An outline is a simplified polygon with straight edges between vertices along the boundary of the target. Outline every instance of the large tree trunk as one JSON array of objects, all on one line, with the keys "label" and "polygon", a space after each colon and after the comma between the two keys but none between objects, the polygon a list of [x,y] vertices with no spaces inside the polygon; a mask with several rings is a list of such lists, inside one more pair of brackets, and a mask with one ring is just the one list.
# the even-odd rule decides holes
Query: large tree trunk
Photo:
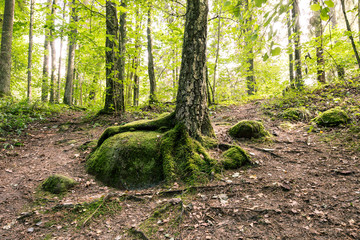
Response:
[{"label": "large tree trunk", "polygon": [[295,83],[297,88],[301,88],[303,85],[302,73],[301,66],[301,55],[300,36],[300,30],[299,13],[300,15],[299,9],[298,0],[293,0],[293,6],[292,15],[294,23],[294,34],[295,32],[294,40],[294,44],[295,70]]},{"label": "large tree trunk", "polygon": [[[76,38],[77,30],[74,26],[69,37],[68,61],[66,80],[65,90],[64,97],[64,104],[71,105],[72,105],[73,95],[73,89],[74,69],[74,63],[76,44]],[[75,6],[76,0],[72,0],[72,11],[71,22],[75,25],[77,21],[76,4]]]},{"label": "large tree trunk", "polygon": [[[49,62],[50,44],[49,37],[50,33],[50,29],[47,25],[50,21],[50,13],[47,13],[46,18],[46,26],[44,30],[45,31],[44,36],[45,34],[44,46],[44,50],[43,67],[41,95],[41,99],[44,103],[48,101],[49,89]],[[50,8],[52,4],[52,0],[47,0],[47,7]]]},{"label": "large tree trunk", "polygon": [[346,25],[348,33],[348,36],[351,42],[354,53],[357,60],[357,62],[360,69],[360,58],[357,50],[356,47],[353,36],[351,31],[351,27],[347,17],[345,6],[345,0],[341,0],[342,9]]},{"label": "large tree trunk", "polygon": [[148,15],[147,34],[147,38],[148,42],[147,46],[148,52],[148,72],[150,84],[150,92],[149,103],[152,104],[156,102],[157,102],[156,91],[156,81],[155,77],[154,64],[152,48],[152,44],[151,27],[151,7],[152,9],[151,1],[149,1],[148,6]]},{"label": "large tree trunk", "polygon": [[104,108],[105,112],[110,112],[114,111],[114,96],[115,82],[118,78],[118,62],[116,54],[116,48],[117,46],[116,41],[118,38],[118,26],[116,6],[115,3],[110,0],[107,0],[106,3],[106,90],[105,103]]},{"label": "large tree trunk", "polygon": [[31,0],[30,3],[30,19],[29,34],[29,38],[28,57],[28,71],[27,73],[28,77],[27,96],[29,103],[31,100],[31,91],[32,73],[32,56],[33,38],[33,14],[34,0]]},{"label": "large tree trunk", "polygon": [[3,20],[2,35],[1,41],[0,64],[0,97],[7,96],[11,95],[10,87],[11,77],[11,56],[12,42],[13,28],[14,14],[15,0],[5,0],[4,16]]},{"label": "large tree trunk", "polygon": [[206,51],[207,29],[208,1],[206,0],[187,0],[187,8],[183,47],[182,60],[179,81],[179,85],[177,97],[177,102],[175,112],[175,120],[179,123],[183,124],[187,130],[190,136],[198,139],[202,135],[213,136],[214,132],[210,121],[207,104],[206,85]]},{"label": "large tree trunk", "polygon": [[55,25],[55,17],[57,6],[57,0],[53,0],[52,6],[51,17],[50,39],[51,55],[51,70],[50,89],[50,102],[53,103],[55,102],[55,81],[56,61],[56,54],[55,39],[54,35]]}]

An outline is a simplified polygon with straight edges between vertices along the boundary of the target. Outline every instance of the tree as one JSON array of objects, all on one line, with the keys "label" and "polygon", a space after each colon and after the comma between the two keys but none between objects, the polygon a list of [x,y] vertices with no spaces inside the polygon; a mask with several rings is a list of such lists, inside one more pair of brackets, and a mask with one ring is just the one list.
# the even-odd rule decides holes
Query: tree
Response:
[{"label": "tree", "polygon": [[248,16],[245,20],[246,28],[247,36],[248,34],[247,40],[250,44],[246,43],[247,49],[248,47],[247,60],[247,65],[248,63],[246,80],[247,84],[247,91],[248,95],[254,95],[256,92],[256,81],[254,73],[254,59],[253,46],[249,37],[251,37],[253,33],[253,25],[251,9],[248,0],[245,0],[245,4],[246,12]]},{"label": "tree", "polygon": [[[293,49],[292,36],[291,11],[289,7],[287,23],[288,37],[289,58],[289,72],[290,84],[293,85],[294,81],[294,75],[293,58]],[[291,1],[291,0],[289,0],[288,4],[290,7]]]},{"label": "tree", "polygon": [[[45,37],[44,42],[44,49],[43,68],[42,82],[41,95],[41,99],[43,102],[47,102],[48,100],[49,86],[48,80],[49,76],[49,63],[50,43],[49,39],[50,31],[50,27],[49,25],[51,20],[50,17],[50,13],[46,13],[46,23],[44,29],[44,33]],[[52,0],[47,0],[47,7],[50,8],[52,4]]]},{"label": "tree", "polygon": [[59,102],[60,102],[60,89],[61,83],[60,85],[61,80],[61,76],[62,54],[63,42],[63,38],[64,28],[63,30],[65,19],[66,1],[64,1],[63,5],[63,9],[62,25],[60,33],[60,43],[59,54],[58,71],[57,87],[56,96],[56,101]]},{"label": "tree", "polygon": [[301,88],[303,85],[302,73],[301,66],[301,55],[300,36],[300,32],[299,9],[298,0],[293,0],[292,19],[293,17],[294,25],[294,35],[295,33],[294,40],[294,50],[295,70],[295,84],[297,88]]},{"label": "tree", "polygon": [[55,29],[55,17],[57,6],[57,0],[53,0],[51,12],[50,27],[50,34],[49,32],[50,38],[51,58],[51,68],[50,87],[50,102],[53,103],[55,102],[55,81],[56,61],[56,56],[55,37],[55,33],[54,35]]},{"label": "tree", "polygon": [[66,81],[64,97],[64,104],[71,105],[72,105],[73,101],[72,102],[73,96],[73,90],[74,68],[74,62],[76,45],[76,41],[77,29],[75,25],[78,20],[76,6],[76,0],[73,0],[72,3],[71,17],[70,18],[71,32],[69,37],[68,58],[67,72],[66,77]]},{"label": "tree", "polygon": [[347,17],[345,6],[345,0],[341,0],[342,10],[344,17],[346,25],[347,30],[347,34],[351,42],[352,47],[357,61],[357,63],[360,69],[360,58],[357,50],[356,47],[352,33],[351,28],[349,21]]},{"label": "tree", "polygon": [[[325,78],[325,74],[324,67],[325,63],[323,53],[323,40],[322,36],[323,34],[323,30],[322,21],[320,15],[320,11],[315,11],[313,16],[310,20],[310,22],[313,27],[315,34],[316,49],[317,69],[317,79],[319,83],[324,83],[326,82]],[[319,4],[319,0],[314,0],[312,4]]]},{"label": "tree", "polygon": [[30,3],[30,14],[29,33],[29,39],[28,58],[28,73],[27,71],[28,77],[28,81],[27,96],[29,103],[31,100],[31,91],[32,73],[32,57],[33,39],[33,17],[34,9],[33,11],[34,5],[34,0],[31,0]]},{"label": "tree", "polygon": [[187,0],[187,5],[185,29],[183,44],[182,60],[179,79],[179,84],[176,103],[175,118],[176,122],[183,124],[191,137],[198,138],[202,135],[209,136],[214,136],[214,134],[209,115],[208,110],[206,94],[206,52],[207,30],[208,0]]},{"label": "tree", "polygon": [[152,6],[151,1],[148,1],[148,16],[147,33],[147,37],[148,43],[147,47],[148,51],[148,72],[150,84],[150,92],[149,103],[152,104],[156,102],[157,102],[156,91],[156,84],[154,68],[154,64],[152,48],[152,44],[151,27],[151,10]]},{"label": "tree", "polygon": [[7,95],[11,95],[10,87],[11,77],[11,58],[12,40],[13,30],[14,14],[15,0],[6,0],[5,2],[4,15],[2,31],[1,45],[0,60],[0,98]]}]

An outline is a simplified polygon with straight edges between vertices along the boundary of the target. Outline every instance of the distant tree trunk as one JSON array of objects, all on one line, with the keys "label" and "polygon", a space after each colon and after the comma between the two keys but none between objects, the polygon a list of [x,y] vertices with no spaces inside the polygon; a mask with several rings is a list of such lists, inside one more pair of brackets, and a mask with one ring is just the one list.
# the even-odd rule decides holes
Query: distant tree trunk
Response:
[{"label": "distant tree trunk", "polygon": [[175,120],[179,123],[184,124],[190,136],[199,139],[201,135],[214,136],[214,134],[208,111],[206,91],[206,51],[207,29],[208,0],[187,0],[186,21],[184,34],[182,60],[180,73],[179,84],[175,113]]},{"label": "distant tree trunk", "polygon": [[[247,60],[248,65],[247,72],[246,80],[247,84],[247,92],[249,96],[254,95],[256,92],[256,81],[254,73],[254,58],[253,47],[253,43],[249,42],[251,43],[246,43],[246,45],[249,45]],[[252,34],[252,17],[251,10],[249,6],[249,2],[245,0],[246,4],[246,9],[249,14],[248,18],[246,20],[247,30],[246,30],[248,34]]]},{"label": "distant tree trunk", "polygon": [[[64,96],[64,104],[71,105],[72,105],[73,95],[73,89],[74,69],[74,62],[76,46],[76,42],[77,28],[74,26],[71,31],[71,36],[70,34],[69,38],[68,61],[66,79],[65,91]],[[72,10],[70,23],[76,24],[77,20],[78,20],[76,6],[76,0],[72,0]]]},{"label": "distant tree trunk", "polygon": [[302,73],[301,66],[301,53],[300,38],[300,34],[299,9],[298,0],[293,0],[293,7],[292,14],[294,25],[294,31],[295,35],[294,38],[294,42],[295,68],[295,83],[297,88],[301,88],[303,85]]},{"label": "distant tree trunk", "polygon": [[[60,42],[59,55],[58,72],[57,87],[56,96],[56,100],[59,104],[60,100],[61,82],[61,73],[62,57],[63,39],[63,28],[61,28],[60,37]],[[66,9],[66,1],[64,1],[63,8],[63,17],[62,26],[64,26],[65,17]]]},{"label": "distant tree trunk", "polygon": [[345,20],[348,33],[348,36],[351,42],[354,53],[356,57],[359,68],[360,68],[360,58],[357,50],[356,47],[351,30],[351,27],[347,17],[345,6],[345,0],[341,0],[342,9],[344,17]]},{"label": "distant tree trunk", "polygon": [[33,14],[34,0],[31,0],[30,3],[30,17],[29,34],[29,38],[28,57],[28,71],[27,73],[28,77],[27,96],[29,103],[31,100],[31,91],[32,73],[32,56],[33,38]]},{"label": "distant tree trunk", "polygon": [[130,55],[129,57],[129,61],[127,75],[127,91],[126,98],[127,98],[126,102],[128,106],[131,106],[132,102],[132,91],[133,79],[134,73],[132,69],[134,68],[134,59],[132,60],[132,64],[130,64]]},{"label": "distant tree trunk", "polygon": [[115,83],[118,78],[118,60],[116,54],[116,50],[117,46],[116,41],[118,38],[118,29],[117,12],[115,3],[110,0],[107,0],[106,3],[106,91],[104,111],[107,112],[111,112],[115,110],[114,101],[114,95]]},{"label": "distant tree trunk", "polygon": [[[293,58],[293,46],[292,39],[291,16],[291,12],[289,9],[289,15],[287,21],[288,39],[288,48],[290,49],[289,54],[289,70],[290,86],[295,87],[294,80],[294,75]],[[289,0],[289,6],[291,2],[291,1],[292,0]]]},{"label": "distant tree trunk", "polygon": [[[114,98],[115,111],[119,113],[121,113],[125,112],[125,97],[124,93],[125,71],[125,57],[126,51],[125,47],[126,41],[126,12],[121,12],[119,18],[120,18],[119,25],[119,48],[118,67],[119,75],[118,73],[118,78],[115,83]],[[126,1],[123,0],[121,4],[122,8],[126,8]]]},{"label": "distant tree trunk", "polygon": [[[344,65],[342,60],[339,62],[335,62],[336,66],[336,68],[338,76],[339,79],[343,80],[345,76],[345,70]],[[330,9],[331,13],[331,19],[330,17],[332,28],[332,29],[336,28],[337,24],[337,19],[336,10],[333,8]],[[333,48],[333,46],[331,43],[331,48]],[[335,43],[337,42],[336,40]]]},{"label": "distant tree trunk", "polygon": [[[43,67],[41,95],[41,99],[44,103],[48,101],[49,89],[49,64],[50,44],[49,38],[50,36],[50,28],[49,24],[51,20],[50,17],[50,13],[46,13],[46,22],[44,32],[45,37],[44,44],[44,50]],[[47,0],[47,8],[51,8],[52,2],[51,0]]]},{"label": "distant tree trunk", "polygon": [[139,37],[141,26],[141,20],[139,20],[139,7],[137,7],[135,14],[136,22],[136,26],[135,31],[136,35],[135,40],[135,49],[136,49],[135,53],[134,62],[134,75],[133,94],[133,106],[138,106],[139,104],[139,93],[140,85],[139,87],[140,81],[140,79],[138,75],[138,68],[140,64],[140,37]]},{"label": "distant tree trunk", "polygon": [[139,63],[139,58],[136,57],[135,61],[134,74],[134,82],[133,91],[134,89],[133,96],[133,106],[138,106],[139,104],[139,89],[140,79],[138,75],[138,68],[140,61]]},{"label": "distant tree trunk", "polygon": [[[316,43],[316,47],[317,67],[317,79],[319,83],[325,83],[325,76],[324,65],[325,65],[323,53],[323,42],[322,38],[323,30],[322,21],[320,17],[320,11],[315,11],[314,14],[313,18],[311,18],[311,24],[314,28],[315,32]],[[315,4],[319,4],[319,0],[314,0],[313,3]]]},{"label": "distant tree trunk", "polygon": [[151,5],[151,1],[149,1],[148,4],[148,17],[147,32],[147,36],[148,44],[147,42],[148,56],[148,72],[150,84],[150,90],[149,103],[152,104],[156,102],[157,102],[156,91],[156,81],[155,77],[154,64],[152,48],[152,44],[151,27],[151,10],[152,6]]},{"label": "distant tree trunk", "polygon": [[11,54],[12,42],[13,28],[14,14],[15,0],[5,0],[4,16],[3,20],[2,33],[1,43],[0,62],[0,97],[7,96],[11,95],[10,87],[11,79]]},{"label": "distant tree trunk", "polygon": [[[217,69],[219,58],[220,45],[221,31],[221,22],[222,6],[222,2],[220,2],[220,9],[218,15],[218,21],[217,36],[216,53],[215,57],[214,72],[212,90],[210,94],[210,92],[208,92],[209,96],[211,94],[212,96],[212,101],[208,103],[211,104],[215,104],[216,87]],[[208,99],[211,100],[211,98]]]},{"label": "distant tree trunk", "polygon": [[50,102],[53,103],[55,102],[55,81],[56,61],[56,55],[55,38],[54,34],[55,26],[55,17],[57,6],[57,0],[53,0],[52,6],[51,17],[50,39],[51,55],[51,71],[50,90]]}]

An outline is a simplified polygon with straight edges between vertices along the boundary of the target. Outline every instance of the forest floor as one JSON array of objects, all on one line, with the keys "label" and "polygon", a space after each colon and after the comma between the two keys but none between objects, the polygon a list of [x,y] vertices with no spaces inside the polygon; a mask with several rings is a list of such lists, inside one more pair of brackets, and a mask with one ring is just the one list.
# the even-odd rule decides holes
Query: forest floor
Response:
[{"label": "forest floor", "polygon": [[[264,115],[261,101],[237,106],[218,107],[212,111],[212,119],[217,136],[220,141],[239,145],[249,152],[256,165],[250,168],[222,172],[221,179],[215,179],[206,185],[197,187],[185,187],[176,183],[171,188],[164,189],[157,187],[141,190],[122,191],[107,187],[96,181],[85,170],[85,161],[90,151],[86,144],[99,137],[107,126],[133,120],[129,118],[121,120],[109,117],[91,121],[84,121],[82,112],[68,111],[42,122],[35,122],[29,125],[25,135],[9,135],[5,141],[22,143],[14,147],[0,150],[0,239],[217,239],[360,239],[360,153],[348,148],[342,141],[325,141],[343,130],[344,126],[308,133],[308,125],[301,122],[287,122]],[[243,119],[262,120],[267,129],[274,134],[273,142],[259,142],[248,140],[233,140],[225,133],[229,127]],[[38,189],[41,182],[50,175],[55,173],[70,176],[80,183],[68,193],[58,196],[43,193]]]}]

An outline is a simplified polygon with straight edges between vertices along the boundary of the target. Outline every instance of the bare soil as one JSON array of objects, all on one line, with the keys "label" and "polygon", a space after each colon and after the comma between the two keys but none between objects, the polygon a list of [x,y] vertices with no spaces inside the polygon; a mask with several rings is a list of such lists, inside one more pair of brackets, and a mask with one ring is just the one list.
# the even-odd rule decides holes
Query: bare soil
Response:
[{"label": "bare soil", "polygon": [[[175,183],[173,187],[164,189],[158,186],[149,189],[126,191],[122,191],[107,187],[97,181],[85,171],[85,160],[91,149],[79,148],[85,143],[98,138],[107,126],[121,121],[113,118],[106,118],[106,125],[101,126],[92,122],[82,122],[82,112],[66,112],[43,123],[39,122],[31,124],[22,136],[9,136],[7,141],[11,142],[16,138],[24,145],[0,150],[0,239],[360,239],[360,161],[358,152],[353,152],[341,144],[328,143],[321,141],[322,135],[340,131],[342,128],[334,128],[325,133],[308,133],[306,124],[299,122],[284,127],[280,120],[271,120],[261,114],[259,103],[251,103],[240,106],[222,107],[212,113],[213,124],[218,137],[221,141],[240,145],[250,153],[255,164],[254,167],[221,173],[221,179],[214,179],[208,185],[190,188]],[[243,119],[261,119],[268,130],[275,135],[272,142],[261,143],[248,140],[233,140],[225,133],[231,125]],[[58,196],[39,193],[38,187],[45,178],[54,173],[63,174],[74,178],[79,184],[65,195]],[[99,200],[97,207],[87,209],[83,203]]]}]

